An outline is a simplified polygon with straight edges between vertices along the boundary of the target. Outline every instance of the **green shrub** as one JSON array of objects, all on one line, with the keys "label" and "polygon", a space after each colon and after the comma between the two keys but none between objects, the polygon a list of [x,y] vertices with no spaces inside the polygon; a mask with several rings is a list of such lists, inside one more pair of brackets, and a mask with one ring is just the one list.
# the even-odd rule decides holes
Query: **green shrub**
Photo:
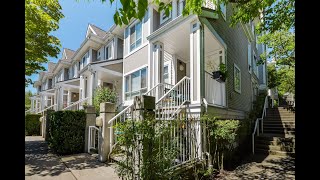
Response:
[{"label": "green shrub", "polygon": [[112,90],[107,87],[99,87],[95,90],[94,95],[94,105],[97,112],[99,114],[100,107],[100,103],[107,102],[116,103],[117,99],[117,93],[113,90]]},{"label": "green shrub", "polygon": [[54,112],[50,115],[49,136],[48,143],[49,141],[49,146],[55,153],[60,154],[72,154],[84,152],[85,138],[85,134],[86,116],[85,112],[81,110],[82,111],[60,111]]},{"label": "green shrub", "polygon": [[41,124],[39,120],[41,116],[42,115],[36,114],[27,114],[25,117],[25,131],[27,132],[25,132],[27,136],[39,136],[40,134],[40,126]]}]

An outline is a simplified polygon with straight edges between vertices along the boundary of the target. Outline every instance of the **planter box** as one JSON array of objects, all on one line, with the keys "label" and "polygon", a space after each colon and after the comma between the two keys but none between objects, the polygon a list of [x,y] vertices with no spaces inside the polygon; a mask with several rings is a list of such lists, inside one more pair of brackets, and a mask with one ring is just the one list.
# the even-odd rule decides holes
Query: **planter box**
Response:
[{"label": "planter box", "polygon": [[222,72],[220,71],[215,71],[213,72],[212,73],[212,78],[218,81],[219,82],[225,82],[225,78]]}]

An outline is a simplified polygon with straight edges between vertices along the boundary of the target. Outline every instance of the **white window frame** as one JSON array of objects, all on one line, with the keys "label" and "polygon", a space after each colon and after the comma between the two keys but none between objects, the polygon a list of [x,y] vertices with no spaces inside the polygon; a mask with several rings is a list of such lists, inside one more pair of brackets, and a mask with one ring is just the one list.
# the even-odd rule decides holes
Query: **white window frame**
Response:
[{"label": "white window frame", "polygon": [[[162,18],[165,16],[165,12],[163,9],[160,13],[160,25],[161,25],[171,18],[172,16],[172,9],[169,13],[169,16],[165,17],[165,19]],[[171,3],[172,5],[172,2]]]},{"label": "white window frame", "polygon": [[[128,33],[129,33],[127,37],[128,37],[128,54],[133,52],[135,50],[142,46],[143,42],[143,24],[144,18],[142,21],[138,21],[138,20],[130,25],[128,28]],[[132,27],[138,25],[136,24],[141,23],[141,42],[139,46],[136,45],[137,41],[137,37],[136,34],[137,30],[135,28],[135,39],[134,44],[135,42],[135,46],[132,50],[131,47],[130,41],[131,39],[131,29]]]},{"label": "white window frame", "polygon": [[226,21],[226,5],[221,3],[222,2],[218,2],[220,6],[220,9],[222,13],[221,14],[224,20]]},{"label": "white window frame", "polygon": [[[131,73],[124,76],[124,97],[125,101],[130,101],[135,96],[132,96],[132,93],[139,92],[139,95],[141,95],[146,92],[147,92],[148,86],[148,71],[147,67],[143,67],[143,68],[137,70]],[[140,88],[139,90],[133,91],[132,90],[132,86],[131,82],[132,80],[131,76],[134,72],[135,73],[139,71],[140,73],[139,78]],[[146,71],[146,87],[141,88],[141,71],[145,69]],[[129,79],[129,87],[130,87],[128,91],[126,93],[126,79],[129,75],[130,76]],[[130,94],[129,98],[127,100],[127,94]]]},{"label": "white window frame", "polygon": [[[172,83],[170,81],[170,69],[169,64],[164,64],[163,68],[163,82],[168,84]],[[165,82],[165,78],[164,77],[166,75],[168,75],[168,82]],[[168,72],[166,74],[164,70],[165,69],[166,66],[168,68]]]},{"label": "white window frame", "polygon": [[[82,70],[85,66],[86,65],[88,64],[88,59],[87,59],[89,55],[89,52],[87,52],[83,55],[85,56],[82,56],[81,60],[79,61],[81,61],[81,65],[80,67]],[[85,57],[85,61],[86,63],[85,65],[83,60]]]},{"label": "white window frame", "polygon": [[[112,59],[112,48],[111,44],[107,44],[109,45],[105,46],[105,59],[107,60]],[[108,47],[110,50],[109,51],[111,52],[108,52]],[[108,54],[108,58],[107,56]]]},{"label": "white window frame", "polygon": [[[234,63],[234,90],[239,93],[241,94],[241,71],[239,67]],[[236,70],[240,71],[239,72],[239,83],[240,81],[239,85],[239,89],[237,89],[235,84],[237,83],[235,83],[236,79]]]},{"label": "white window frame", "polygon": [[248,66],[248,71],[251,75],[252,71],[252,47],[250,41],[248,41],[248,42],[247,57],[248,55],[247,60],[248,65],[247,68]]}]

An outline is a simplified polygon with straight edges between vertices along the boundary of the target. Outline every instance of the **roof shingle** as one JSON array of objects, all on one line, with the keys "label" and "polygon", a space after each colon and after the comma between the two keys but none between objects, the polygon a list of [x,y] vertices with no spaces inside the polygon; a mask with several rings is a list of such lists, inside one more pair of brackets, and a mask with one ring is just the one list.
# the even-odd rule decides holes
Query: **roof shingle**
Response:
[{"label": "roof shingle", "polygon": [[102,38],[106,35],[106,31],[105,31],[98,27],[92,24],[90,24],[90,25],[94,31],[95,31],[98,36]]}]

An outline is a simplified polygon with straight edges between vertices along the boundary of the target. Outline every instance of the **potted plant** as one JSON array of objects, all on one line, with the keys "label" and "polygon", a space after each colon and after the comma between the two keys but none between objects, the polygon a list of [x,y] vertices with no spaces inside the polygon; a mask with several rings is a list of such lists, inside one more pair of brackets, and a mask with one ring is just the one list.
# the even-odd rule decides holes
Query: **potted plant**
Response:
[{"label": "potted plant", "polygon": [[212,78],[218,81],[219,82],[225,82],[225,81],[227,74],[226,65],[224,63],[220,63],[219,68],[219,70],[215,71],[212,72]]}]

